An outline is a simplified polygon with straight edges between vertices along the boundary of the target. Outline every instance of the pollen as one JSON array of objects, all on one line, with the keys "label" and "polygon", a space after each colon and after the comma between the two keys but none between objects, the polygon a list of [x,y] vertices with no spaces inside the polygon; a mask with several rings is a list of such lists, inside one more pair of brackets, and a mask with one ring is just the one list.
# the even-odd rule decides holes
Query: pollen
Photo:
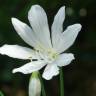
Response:
[{"label": "pollen", "polygon": [[57,53],[53,50],[49,50],[48,53],[49,59],[54,60],[58,58],[58,53]]}]

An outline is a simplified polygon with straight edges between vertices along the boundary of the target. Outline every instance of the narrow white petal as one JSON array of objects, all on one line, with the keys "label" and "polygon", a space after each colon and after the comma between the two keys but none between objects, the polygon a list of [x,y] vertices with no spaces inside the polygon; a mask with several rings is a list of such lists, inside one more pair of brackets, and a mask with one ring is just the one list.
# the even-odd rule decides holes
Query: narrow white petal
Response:
[{"label": "narrow white petal", "polygon": [[29,84],[29,96],[40,96],[41,94],[41,84],[39,78],[35,77],[37,78],[33,77],[31,77]]},{"label": "narrow white petal", "polygon": [[34,60],[36,56],[35,57],[35,52],[31,49],[30,48],[22,47],[18,45],[8,45],[6,44],[1,47],[0,48],[0,54],[4,55],[8,55],[10,57],[21,59],[29,59],[29,57],[32,57]]},{"label": "narrow white petal", "polygon": [[59,69],[56,64],[48,64],[45,69],[42,76],[44,79],[49,80],[53,78],[51,77],[58,75],[59,73]]},{"label": "narrow white petal", "polygon": [[65,66],[71,63],[71,61],[75,59],[73,54],[71,53],[63,53],[65,54],[61,54],[54,63],[56,63],[58,67],[59,66],[62,67],[60,66]]},{"label": "narrow white petal", "polygon": [[79,24],[75,24],[70,26],[62,33],[62,35],[57,47],[56,48],[59,53],[61,53],[68,49],[74,42],[77,36],[80,31],[82,26]]},{"label": "narrow white petal", "polygon": [[52,30],[52,43],[55,48],[59,42],[61,32],[63,32],[63,23],[65,19],[65,6],[64,6],[62,7],[61,7],[55,17],[53,22],[51,32]]},{"label": "narrow white petal", "polygon": [[12,73],[13,71],[13,73],[20,72],[24,74],[29,74],[35,71],[38,71],[39,70],[47,64],[43,61],[39,60],[40,61],[34,61],[26,64],[18,68],[13,69]]},{"label": "narrow white petal", "polygon": [[36,5],[32,6],[28,14],[28,18],[32,27],[32,28],[34,31],[39,40],[40,40],[42,44],[41,45],[43,44],[45,48],[46,47],[51,47],[50,34],[48,25],[47,16],[45,12],[42,7],[39,6],[39,5]]},{"label": "narrow white petal", "polygon": [[15,29],[22,39],[28,44],[33,47],[36,46],[37,40],[36,42],[37,39],[34,34],[33,30],[26,24],[15,18],[12,18],[12,23]]}]

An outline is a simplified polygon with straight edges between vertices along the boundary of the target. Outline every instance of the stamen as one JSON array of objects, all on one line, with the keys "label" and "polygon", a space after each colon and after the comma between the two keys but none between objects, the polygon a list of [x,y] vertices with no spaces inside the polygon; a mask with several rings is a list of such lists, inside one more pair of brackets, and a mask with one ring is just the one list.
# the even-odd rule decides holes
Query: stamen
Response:
[{"label": "stamen", "polygon": [[41,60],[47,60],[48,62],[52,62],[53,61],[58,57],[58,53],[53,49],[52,48],[48,49],[43,46],[44,45],[39,44],[38,45],[35,50],[37,51],[37,55],[39,52],[39,56]]},{"label": "stamen", "polygon": [[30,59],[33,61],[38,61],[38,59]]}]

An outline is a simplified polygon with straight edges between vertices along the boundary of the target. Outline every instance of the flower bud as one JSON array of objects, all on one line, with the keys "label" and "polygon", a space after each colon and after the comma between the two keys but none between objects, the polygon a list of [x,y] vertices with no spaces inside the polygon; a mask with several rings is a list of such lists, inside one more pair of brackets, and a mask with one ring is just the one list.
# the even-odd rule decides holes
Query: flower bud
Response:
[{"label": "flower bud", "polygon": [[33,72],[31,78],[30,77],[29,88],[29,96],[40,96],[41,92],[41,84],[38,76],[38,72]]}]

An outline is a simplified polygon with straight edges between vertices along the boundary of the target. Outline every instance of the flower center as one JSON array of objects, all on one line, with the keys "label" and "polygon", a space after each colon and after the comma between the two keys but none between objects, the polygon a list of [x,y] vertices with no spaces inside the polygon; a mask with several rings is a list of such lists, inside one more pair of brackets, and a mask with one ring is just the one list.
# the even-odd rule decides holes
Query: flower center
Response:
[{"label": "flower center", "polygon": [[49,51],[48,52],[48,56],[50,60],[55,60],[58,56],[58,55],[55,51],[51,50]]},{"label": "flower center", "polygon": [[49,64],[56,60],[58,58],[58,54],[52,49],[48,49],[47,51],[46,49],[46,56],[44,58],[45,61]]},{"label": "flower center", "polygon": [[40,45],[35,49],[39,54],[41,59],[41,60],[45,60],[47,63],[51,63],[58,58],[58,53],[53,49],[52,48],[48,49]]}]

